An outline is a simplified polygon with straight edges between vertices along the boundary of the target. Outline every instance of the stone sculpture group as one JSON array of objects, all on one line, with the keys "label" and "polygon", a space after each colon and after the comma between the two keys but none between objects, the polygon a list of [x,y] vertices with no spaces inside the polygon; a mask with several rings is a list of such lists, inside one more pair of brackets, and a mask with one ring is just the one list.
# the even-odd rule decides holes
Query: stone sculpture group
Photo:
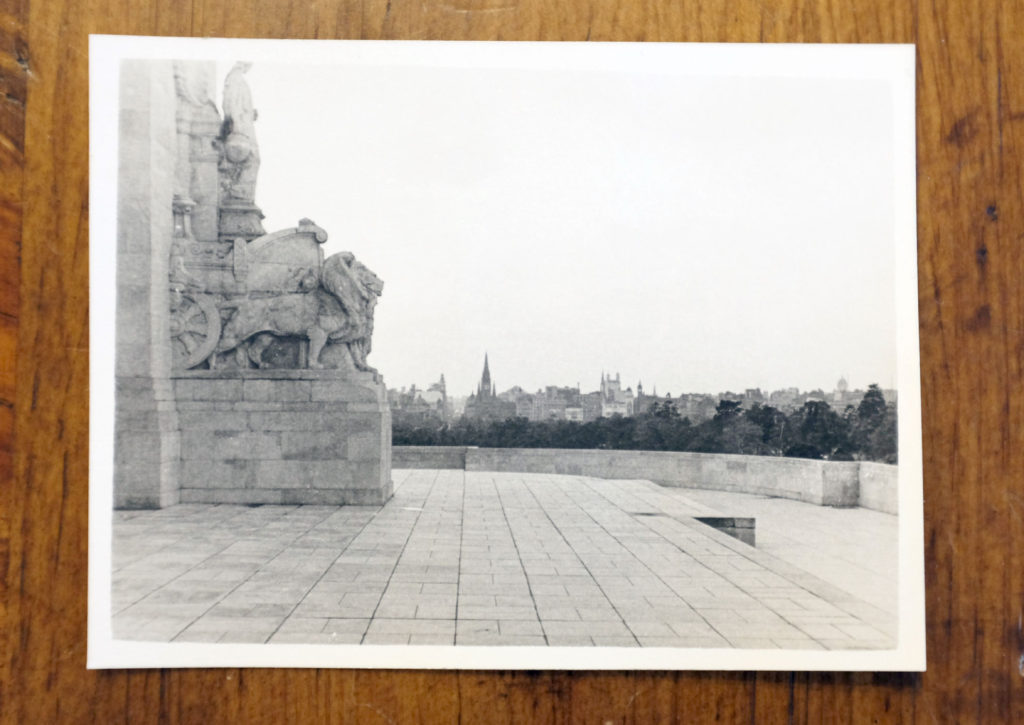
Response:
[{"label": "stone sculpture group", "polygon": [[[245,76],[252,64],[239,61],[226,76],[223,94],[223,116],[216,137],[198,140],[201,148],[207,141],[216,154],[219,214],[216,239],[193,234],[192,213],[197,203],[183,193],[176,197],[176,231],[170,261],[170,328],[176,369],[321,368],[375,372],[367,363],[372,337],[374,308],[383,288],[383,281],[349,252],[341,252],[324,260],[319,246],[327,240],[327,233],[305,218],[294,229],[265,235],[260,220],[264,217],[254,201],[260,158],[254,123],[258,117]],[[179,96],[190,88],[187,66],[181,66],[178,75]],[[192,93],[190,103],[205,110],[213,103]]]}]

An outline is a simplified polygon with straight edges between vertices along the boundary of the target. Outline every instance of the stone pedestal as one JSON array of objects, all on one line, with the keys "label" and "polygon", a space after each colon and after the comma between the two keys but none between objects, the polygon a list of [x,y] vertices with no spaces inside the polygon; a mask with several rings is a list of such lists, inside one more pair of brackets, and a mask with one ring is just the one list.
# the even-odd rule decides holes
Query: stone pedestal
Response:
[{"label": "stone pedestal", "polygon": [[361,372],[341,374],[336,370],[201,370],[176,373],[173,379],[181,436],[180,501],[198,503],[381,505],[392,495],[391,466],[391,422],[385,387],[377,374]]},{"label": "stone pedestal", "polygon": [[240,238],[250,241],[262,236],[266,233],[262,224],[263,214],[259,208],[251,203],[233,200],[226,200],[221,203],[219,214],[219,237],[221,241],[231,241]]}]

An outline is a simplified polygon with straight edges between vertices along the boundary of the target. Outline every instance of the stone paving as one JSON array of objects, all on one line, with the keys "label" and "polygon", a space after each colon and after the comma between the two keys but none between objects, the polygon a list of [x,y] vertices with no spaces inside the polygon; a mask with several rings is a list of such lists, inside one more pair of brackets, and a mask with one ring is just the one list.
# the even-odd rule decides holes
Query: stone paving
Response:
[{"label": "stone paving", "polygon": [[[730,501],[696,501],[689,491],[662,488],[647,481],[614,481],[562,475],[423,470],[395,470],[395,497],[383,507],[182,505],[155,511],[114,512],[113,586],[114,634],[119,639],[186,642],[709,647],[817,649],[875,649],[895,646],[895,615],[773,554],[752,548],[693,519],[696,515],[744,515],[721,507]],[[819,507],[795,503],[814,522]],[[791,512],[790,528],[800,529],[801,517]]]},{"label": "stone paving", "polygon": [[757,549],[772,554],[894,615],[897,609],[898,556],[898,517],[864,508],[840,509],[824,506],[810,506],[794,500],[738,493],[689,489],[683,493],[691,500],[738,517],[754,517],[757,522]]}]

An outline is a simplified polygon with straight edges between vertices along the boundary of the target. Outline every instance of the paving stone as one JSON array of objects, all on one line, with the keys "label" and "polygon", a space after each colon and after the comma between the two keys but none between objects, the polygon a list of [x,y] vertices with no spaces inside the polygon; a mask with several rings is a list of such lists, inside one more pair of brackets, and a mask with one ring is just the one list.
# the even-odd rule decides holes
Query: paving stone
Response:
[{"label": "paving stone", "polygon": [[398,603],[382,603],[372,611],[373,616],[392,619],[399,618],[415,618],[417,607],[415,603],[407,602],[402,602]]},{"label": "paving stone", "polygon": [[115,622],[123,618],[131,618],[137,620],[152,621],[166,619],[171,620],[186,619],[190,622],[201,616],[210,609],[211,605],[203,603],[199,604],[176,604],[154,603],[144,600],[116,613]]},{"label": "paving stone", "polygon": [[284,632],[278,631],[268,641],[272,644],[361,644],[363,637],[362,633],[312,633]]},{"label": "paving stone", "polygon": [[463,606],[458,607],[458,618],[463,619],[516,619],[537,620],[538,612],[532,606],[514,607],[505,607]]},{"label": "paving stone", "polygon": [[345,608],[357,608],[376,607],[380,601],[381,596],[371,593],[349,592],[342,596],[339,605]]},{"label": "paving stone", "polygon": [[345,618],[329,618],[325,624],[322,630],[324,634],[348,634],[355,633],[362,634],[367,630],[370,622],[368,618],[347,619]]},{"label": "paving stone", "polygon": [[133,640],[144,640],[171,641],[191,624],[192,618],[161,617],[155,618],[145,617],[139,618],[126,616],[114,618],[113,627],[113,635],[116,639]]},{"label": "paving stone", "polygon": [[323,631],[324,627],[329,620],[328,618],[298,617],[293,616],[285,620],[281,624],[277,631],[279,633],[283,632],[300,633],[318,633]]},{"label": "paving stone", "polygon": [[710,625],[704,622],[685,622],[681,623],[675,622],[669,622],[669,627],[674,631],[676,635],[683,637],[699,636],[719,636],[717,631]]},{"label": "paving stone", "polygon": [[498,623],[498,630],[503,635],[520,635],[543,636],[544,632],[542,625],[539,621],[523,620],[500,620]]},{"label": "paving stone", "polygon": [[412,635],[408,633],[368,633],[360,639],[362,644],[375,645],[407,645]]},{"label": "paving stone", "polygon": [[621,622],[572,622],[546,621],[541,621],[545,632],[549,636],[577,635],[584,636],[593,636],[597,635],[608,636],[632,636],[630,630]]},{"label": "paving stone", "polygon": [[876,640],[830,639],[820,639],[816,640],[826,649],[833,650],[862,650],[885,649],[891,649],[895,647],[895,642],[887,638],[883,639],[881,638]]},{"label": "paving stone", "polygon": [[[187,629],[176,636],[172,641],[176,642],[213,643],[218,641],[224,636],[225,632],[218,630],[197,630]],[[266,634],[269,638],[270,633]]]},{"label": "paving stone", "polygon": [[771,638],[745,637],[727,637],[728,641],[733,647],[749,649],[775,649],[779,647]]},{"label": "paving stone", "polygon": [[812,623],[797,624],[798,631],[820,641],[827,640],[838,640],[847,641],[853,639],[841,629],[830,624]]},{"label": "paving stone", "polygon": [[534,600],[529,596],[503,596],[499,595],[495,597],[495,605],[498,607],[534,607]]},{"label": "paving stone", "polygon": [[358,607],[343,607],[338,604],[314,604],[303,601],[296,606],[292,616],[316,618],[349,618],[372,617],[376,608],[372,606]]},{"label": "paving stone", "polygon": [[537,617],[544,621],[579,621],[580,617],[579,613],[575,607],[547,607],[539,605],[536,607]]},{"label": "paving stone", "polygon": [[458,583],[453,583],[426,582],[421,584],[420,590],[423,595],[438,595],[456,597],[458,593]]},{"label": "paving stone", "polygon": [[458,600],[459,604],[464,607],[497,607],[496,596],[492,595],[476,594],[460,593]]},{"label": "paving stone", "polygon": [[580,619],[584,621],[608,621],[621,622],[622,619],[615,609],[610,607],[576,607]]},{"label": "paving stone", "polygon": [[629,636],[615,636],[595,635],[591,638],[595,646],[610,647],[639,647],[640,643],[635,637]]},{"label": "paving stone", "polygon": [[678,637],[637,637],[641,646],[648,647],[706,648],[711,647],[729,647],[729,642],[724,638],[717,636],[682,636]]},{"label": "paving stone", "polygon": [[785,649],[804,649],[821,650],[825,648],[819,643],[811,639],[797,639],[773,638],[773,641],[777,647]]},{"label": "paving stone", "polygon": [[713,626],[722,636],[729,638],[739,638],[762,637],[772,638],[776,637],[783,638],[799,638],[805,635],[815,636],[811,633],[803,631],[791,625],[783,624],[748,623],[740,621],[727,623],[718,623]]},{"label": "paving stone", "polygon": [[[854,639],[875,640],[886,638],[884,634],[873,627],[867,625],[856,623],[841,623],[833,625],[847,636]],[[811,632],[807,633],[814,636]]]},{"label": "paving stone", "polygon": [[547,584],[541,583],[533,584],[534,577],[530,577],[531,589],[535,597],[549,595],[559,597],[567,597],[570,595],[564,585],[558,584]]},{"label": "paving stone", "polygon": [[284,617],[224,617],[207,615],[198,619],[188,628],[188,632],[207,632],[214,631],[223,632],[228,631],[265,632],[269,635],[278,629]]},{"label": "paving stone", "polygon": [[497,635],[501,633],[500,625],[498,621],[494,620],[460,620],[456,621],[456,632],[457,636],[484,635]]},{"label": "paving stone", "polygon": [[544,636],[531,635],[471,634],[464,635],[458,634],[454,644],[468,646],[545,646],[547,643]]},{"label": "paving stone", "polygon": [[444,634],[448,633],[455,634],[455,620],[386,619],[374,618],[370,623],[367,634],[376,634],[405,633],[414,634]]},{"label": "paving stone", "polygon": [[254,644],[262,644],[268,642],[273,633],[257,632],[229,631],[224,633],[218,642],[223,643]]},{"label": "paving stone", "polygon": [[409,644],[414,645],[451,645],[455,644],[455,634],[414,634],[409,636]]},{"label": "paving stone", "polygon": [[294,603],[252,603],[236,605],[229,604],[225,599],[208,610],[207,616],[218,617],[252,617],[257,618],[286,616],[290,614],[294,608]]},{"label": "paving stone", "polygon": [[429,619],[454,619],[456,616],[456,606],[454,602],[450,604],[420,604],[415,607],[414,617],[418,619],[424,618]]},{"label": "paving stone", "polygon": [[[781,624],[787,622],[781,616],[765,608],[759,608],[757,609],[744,609],[737,612],[744,621],[768,624]],[[790,623],[794,620],[789,619]]]},{"label": "paving stone", "polygon": [[677,636],[679,633],[673,630],[668,624],[657,621],[639,621],[627,620],[625,624],[633,634],[638,636],[661,637],[670,637]]}]

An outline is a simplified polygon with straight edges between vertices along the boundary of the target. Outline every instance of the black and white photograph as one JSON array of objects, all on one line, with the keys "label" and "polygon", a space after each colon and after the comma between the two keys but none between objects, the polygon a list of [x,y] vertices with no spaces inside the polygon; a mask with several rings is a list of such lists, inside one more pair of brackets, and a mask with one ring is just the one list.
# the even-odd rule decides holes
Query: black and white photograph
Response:
[{"label": "black and white photograph", "polygon": [[923,670],[925,660],[912,46],[227,40],[93,36],[90,43],[90,299],[91,373],[89,666],[93,668],[221,666],[556,669]]}]

